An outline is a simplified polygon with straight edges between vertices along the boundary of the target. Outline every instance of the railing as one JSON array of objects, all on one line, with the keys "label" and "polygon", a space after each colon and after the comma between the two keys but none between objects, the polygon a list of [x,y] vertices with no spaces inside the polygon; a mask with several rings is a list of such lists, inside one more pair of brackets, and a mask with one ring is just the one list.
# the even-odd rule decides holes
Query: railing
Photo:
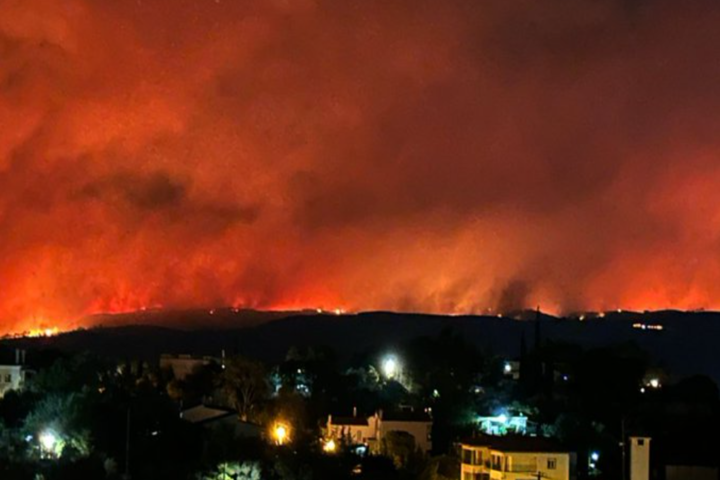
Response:
[{"label": "railing", "polygon": [[537,472],[537,466],[535,463],[529,464],[531,463],[525,464],[517,464],[513,463],[510,467],[505,470],[506,472],[520,473]]}]

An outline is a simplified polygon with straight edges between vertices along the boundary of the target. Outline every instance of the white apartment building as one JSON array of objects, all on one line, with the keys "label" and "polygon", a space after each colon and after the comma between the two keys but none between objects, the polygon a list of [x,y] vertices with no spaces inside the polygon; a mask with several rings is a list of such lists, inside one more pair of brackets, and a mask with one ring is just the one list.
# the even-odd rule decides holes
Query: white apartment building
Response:
[{"label": "white apartment building", "polygon": [[520,436],[508,436],[502,437],[484,435],[462,442],[461,465],[461,480],[535,480],[539,479],[556,480],[570,480],[572,467],[572,454],[558,445],[553,441],[545,438]]}]

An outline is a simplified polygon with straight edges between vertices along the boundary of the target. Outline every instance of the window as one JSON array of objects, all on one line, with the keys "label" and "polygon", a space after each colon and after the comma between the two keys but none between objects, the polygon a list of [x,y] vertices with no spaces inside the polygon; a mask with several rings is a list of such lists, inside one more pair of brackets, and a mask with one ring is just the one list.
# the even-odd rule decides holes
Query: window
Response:
[{"label": "window", "polygon": [[472,464],[473,452],[471,449],[463,449],[462,454],[462,463],[468,464]]},{"label": "window", "polygon": [[489,474],[475,473],[464,472],[462,479],[465,480],[489,480]]},{"label": "window", "polygon": [[556,458],[548,458],[547,461],[547,469],[550,470],[555,470],[557,467],[557,462]]},{"label": "window", "polygon": [[645,442],[644,443],[644,439],[638,439],[638,446],[644,446]]},{"label": "window", "polygon": [[11,383],[12,381],[12,375],[10,374],[6,374],[5,378],[5,382],[7,383]]}]

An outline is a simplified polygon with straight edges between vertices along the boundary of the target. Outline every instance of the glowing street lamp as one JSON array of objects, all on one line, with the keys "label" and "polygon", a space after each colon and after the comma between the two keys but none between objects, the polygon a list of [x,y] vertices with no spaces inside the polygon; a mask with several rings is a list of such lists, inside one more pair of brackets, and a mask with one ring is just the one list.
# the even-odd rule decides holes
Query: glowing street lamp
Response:
[{"label": "glowing street lamp", "polygon": [[599,453],[596,451],[590,452],[588,466],[590,475],[594,477],[600,474],[597,463],[600,457]]},{"label": "glowing street lamp", "polygon": [[399,364],[397,359],[395,356],[389,355],[384,358],[382,362],[382,371],[385,376],[389,379],[394,378],[398,374],[399,368]]},{"label": "glowing street lamp", "polygon": [[337,448],[337,446],[334,440],[335,439],[330,439],[325,442],[323,446],[323,450],[327,453],[332,453],[336,452]]},{"label": "glowing street lamp", "polygon": [[56,452],[55,450],[58,442],[58,438],[56,434],[49,430],[41,432],[38,438],[41,447],[41,451],[44,455],[51,456],[55,456]]},{"label": "glowing street lamp", "polygon": [[289,434],[289,427],[281,423],[277,423],[274,427],[273,431],[273,435],[277,444],[282,445],[288,440]]}]

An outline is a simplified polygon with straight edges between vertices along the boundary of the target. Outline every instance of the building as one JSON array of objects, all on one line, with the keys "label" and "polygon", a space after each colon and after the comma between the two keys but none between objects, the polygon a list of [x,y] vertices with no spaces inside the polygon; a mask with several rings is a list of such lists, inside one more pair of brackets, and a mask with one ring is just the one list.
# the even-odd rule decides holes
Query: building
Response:
[{"label": "building", "polygon": [[389,432],[403,432],[411,435],[414,439],[416,447],[424,453],[432,451],[432,443],[431,434],[433,422],[431,417],[424,412],[420,413],[410,411],[387,413],[380,411],[368,417],[358,415],[355,409],[352,416],[328,416],[325,437],[344,442],[349,445],[366,445],[370,450],[375,452],[380,451],[383,439]]},{"label": "building", "polygon": [[520,360],[508,360],[503,365],[503,374],[507,377],[511,378],[512,380],[517,381],[520,379]]},{"label": "building", "polygon": [[[499,415],[493,416],[478,416],[477,421],[480,431],[488,435],[506,435],[511,434],[526,435],[528,431],[529,421],[528,417],[521,415],[513,416],[503,413]],[[534,428],[535,424],[529,424]]]},{"label": "building", "polygon": [[377,440],[377,427],[376,416],[369,417],[357,415],[357,409],[353,409],[353,416],[337,416],[329,415],[326,426],[325,437],[343,441],[350,445],[358,445],[363,444],[368,445]]},{"label": "building", "polygon": [[433,422],[431,417],[427,413],[408,411],[392,412],[385,414],[381,411],[375,414],[378,425],[378,442],[382,442],[385,435],[390,432],[404,432],[409,434],[414,438],[416,447],[418,449],[424,453],[429,453],[432,449],[432,430]]},{"label": "building", "polygon": [[25,350],[18,350],[15,351],[15,364],[0,365],[0,398],[4,397],[7,392],[13,390],[20,390],[29,374],[29,371],[24,367],[26,353]]},{"label": "building", "polygon": [[575,456],[552,440],[540,437],[512,436],[500,437],[484,435],[461,442],[461,480],[536,480],[540,479],[555,480],[570,480],[574,465]]},{"label": "building", "polygon": [[0,365],[0,399],[10,390],[19,390],[23,385],[25,378],[25,371],[21,365]]},{"label": "building", "polygon": [[184,410],[180,414],[181,418],[193,424],[201,426],[208,430],[214,430],[223,429],[232,433],[235,438],[261,438],[262,434],[262,429],[260,425],[240,420],[237,412],[227,409],[202,405],[197,406]]},{"label": "building", "polygon": [[630,480],[649,480],[650,476],[650,443],[651,439],[648,437],[630,437]]},{"label": "building", "polygon": [[171,370],[176,380],[183,380],[190,375],[194,373],[201,368],[217,361],[213,357],[205,356],[197,356],[186,354],[175,355],[163,354],[160,358],[160,368],[164,370],[167,369]]},{"label": "building", "polygon": [[677,444],[669,446],[660,441],[660,448],[655,450],[654,455],[651,448],[652,438],[645,436],[630,436],[629,440],[630,450],[630,475],[629,480],[718,480],[720,472],[717,450],[704,439],[682,438],[682,445]]}]

